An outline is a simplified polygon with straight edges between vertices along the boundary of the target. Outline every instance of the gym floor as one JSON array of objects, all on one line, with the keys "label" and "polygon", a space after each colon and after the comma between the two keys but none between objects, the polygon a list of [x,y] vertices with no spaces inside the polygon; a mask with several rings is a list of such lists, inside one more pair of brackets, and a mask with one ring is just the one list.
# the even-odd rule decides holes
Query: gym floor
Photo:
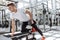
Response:
[{"label": "gym floor", "polygon": [[[50,30],[52,31],[48,31],[43,33],[46,38],[45,40],[60,40],[60,30]],[[37,40],[41,40],[41,37],[38,32],[35,32],[35,37]],[[0,35],[0,40],[12,40],[9,38],[7,38],[2,35]],[[58,29],[60,28],[59,26],[58,26],[52,26],[54,27],[50,29]],[[31,35],[27,36],[30,38],[33,36]],[[25,38],[22,38],[22,40],[25,40]],[[48,28],[48,27],[47,26],[47,28]],[[56,28],[56,27],[57,27],[58,28]]]}]

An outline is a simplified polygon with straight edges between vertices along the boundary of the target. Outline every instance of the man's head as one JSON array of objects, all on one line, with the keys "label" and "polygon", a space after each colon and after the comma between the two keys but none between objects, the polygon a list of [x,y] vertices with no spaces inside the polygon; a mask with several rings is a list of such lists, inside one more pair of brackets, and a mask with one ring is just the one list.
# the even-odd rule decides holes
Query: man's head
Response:
[{"label": "man's head", "polygon": [[9,9],[9,10],[13,12],[15,9],[16,11],[16,7],[14,3],[11,3],[7,5]]}]

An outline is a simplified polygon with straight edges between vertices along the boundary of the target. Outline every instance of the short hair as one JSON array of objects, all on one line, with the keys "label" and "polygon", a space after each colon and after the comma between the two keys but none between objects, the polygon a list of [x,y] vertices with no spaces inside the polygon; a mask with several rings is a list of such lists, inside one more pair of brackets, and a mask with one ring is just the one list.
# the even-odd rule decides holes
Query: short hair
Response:
[{"label": "short hair", "polygon": [[13,3],[9,3],[11,4],[7,4],[7,6],[15,6],[15,4]]}]

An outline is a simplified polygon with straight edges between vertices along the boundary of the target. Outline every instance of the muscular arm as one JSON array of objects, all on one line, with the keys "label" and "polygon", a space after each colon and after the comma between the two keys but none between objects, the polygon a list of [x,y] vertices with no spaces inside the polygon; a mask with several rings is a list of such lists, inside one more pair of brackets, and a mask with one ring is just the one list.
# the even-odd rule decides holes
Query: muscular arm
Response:
[{"label": "muscular arm", "polygon": [[29,15],[31,21],[33,19],[32,14],[29,10],[26,10],[25,13]]},{"label": "muscular arm", "polygon": [[15,27],[15,22],[13,18],[12,21],[12,30],[11,28],[12,35],[10,36],[13,36]]}]

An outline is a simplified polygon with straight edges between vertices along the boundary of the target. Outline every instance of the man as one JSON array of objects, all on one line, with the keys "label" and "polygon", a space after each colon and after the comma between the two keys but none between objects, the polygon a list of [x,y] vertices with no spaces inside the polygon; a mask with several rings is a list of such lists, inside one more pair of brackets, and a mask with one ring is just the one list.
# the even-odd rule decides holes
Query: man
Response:
[{"label": "man", "polygon": [[[21,32],[23,33],[26,32],[30,31],[26,29],[26,25],[27,26],[30,19],[31,25],[31,26],[35,28],[41,35],[44,40],[44,37],[40,29],[38,29],[35,23],[35,21],[33,21],[32,14],[30,11],[22,9],[17,9],[14,3],[10,3],[8,4],[7,5],[9,10],[11,11],[12,15],[12,37],[14,33],[14,29],[15,25],[13,24],[15,24],[14,19],[15,18],[21,21],[22,23],[23,21],[22,28]],[[29,19],[26,15],[27,13],[30,17]]]}]

